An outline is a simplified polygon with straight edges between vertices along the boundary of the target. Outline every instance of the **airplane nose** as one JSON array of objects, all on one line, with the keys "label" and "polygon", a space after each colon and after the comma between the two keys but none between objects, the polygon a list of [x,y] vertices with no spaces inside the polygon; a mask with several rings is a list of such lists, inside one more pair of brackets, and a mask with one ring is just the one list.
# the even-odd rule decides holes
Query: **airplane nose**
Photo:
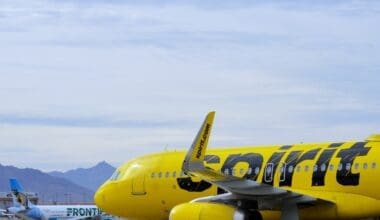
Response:
[{"label": "airplane nose", "polygon": [[105,207],[106,201],[106,197],[104,192],[104,188],[102,187],[100,187],[97,191],[94,196],[94,201],[96,205],[100,208],[104,210],[105,209],[104,205]]}]

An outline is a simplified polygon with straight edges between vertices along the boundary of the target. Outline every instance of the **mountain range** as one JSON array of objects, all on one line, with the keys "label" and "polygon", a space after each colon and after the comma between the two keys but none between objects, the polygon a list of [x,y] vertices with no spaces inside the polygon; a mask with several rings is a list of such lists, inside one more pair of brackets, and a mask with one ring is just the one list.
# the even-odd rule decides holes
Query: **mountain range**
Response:
[{"label": "mountain range", "polygon": [[96,191],[99,186],[106,180],[110,177],[115,170],[115,167],[112,166],[104,161],[102,161],[95,166],[87,169],[81,168],[70,170],[66,172],[60,172],[56,171],[48,173],[52,176],[63,178],[68,180],[80,186],[85,187],[93,191]]},{"label": "mountain range", "polygon": [[95,166],[87,169],[81,168],[72,170],[65,172],[55,172],[45,173],[36,169],[26,168],[22,169],[12,166],[4,166],[0,164],[0,191],[5,192],[9,192],[9,178],[17,178],[23,186],[25,191],[37,193],[40,203],[92,203],[94,193],[99,186],[114,172],[115,168],[105,162],[100,162]]}]

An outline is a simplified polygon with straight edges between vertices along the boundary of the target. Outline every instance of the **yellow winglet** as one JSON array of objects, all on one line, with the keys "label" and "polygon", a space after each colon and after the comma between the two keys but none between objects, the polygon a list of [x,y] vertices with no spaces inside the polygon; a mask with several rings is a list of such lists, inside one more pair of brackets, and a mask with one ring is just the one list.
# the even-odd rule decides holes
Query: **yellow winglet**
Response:
[{"label": "yellow winglet", "polygon": [[207,146],[213,123],[215,114],[214,110],[213,112],[208,113],[198,133],[193,142],[191,147],[188,152],[183,163],[182,169],[185,173],[191,170],[200,170],[204,169],[203,163]]}]

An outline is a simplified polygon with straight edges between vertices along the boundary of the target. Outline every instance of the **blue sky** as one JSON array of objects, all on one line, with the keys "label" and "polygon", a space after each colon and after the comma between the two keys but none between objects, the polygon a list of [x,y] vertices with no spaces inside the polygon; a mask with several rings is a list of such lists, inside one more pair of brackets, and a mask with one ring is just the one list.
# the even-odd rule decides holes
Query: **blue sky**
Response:
[{"label": "blue sky", "polygon": [[207,111],[217,110],[215,126],[211,142],[211,146],[226,146],[328,141],[361,140],[369,134],[380,132],[380,31],[378,27],[380,19],[380,3],[376,1],[318,1],[318,5],[311,1],[123,1],[5,0],[0,0],[0,163],[24,167],[32,167],[44,170],[65,170],[77,167],[88,167],[103,159],[117,166],[124,161],[139,155],[171,149],[188,149]]}]

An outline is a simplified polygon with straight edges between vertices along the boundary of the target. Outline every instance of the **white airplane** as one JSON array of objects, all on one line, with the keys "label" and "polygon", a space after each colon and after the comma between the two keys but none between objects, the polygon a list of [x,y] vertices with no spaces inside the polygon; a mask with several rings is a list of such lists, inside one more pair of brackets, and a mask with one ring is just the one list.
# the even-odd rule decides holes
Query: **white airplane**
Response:
[{"label": "white airplane", "polygon": [[11,219],[14,217],[15,217],[15,215],[10,213],[5,209],[0,209],[0,217],[3,218],[5,217]]},{"label": "white airplane", "polygon": [[98,218],[102,219],[105,214],[97,206],[93,205],[36,205],[31,202],[27,197],[22,187],[16,179],[10,179],[10,185],[12,193],[13,202],[13,206],[8,208],[5,213],[8,214],[12,214],[23,219],[44,220],[73,220],[94,218]]}]

